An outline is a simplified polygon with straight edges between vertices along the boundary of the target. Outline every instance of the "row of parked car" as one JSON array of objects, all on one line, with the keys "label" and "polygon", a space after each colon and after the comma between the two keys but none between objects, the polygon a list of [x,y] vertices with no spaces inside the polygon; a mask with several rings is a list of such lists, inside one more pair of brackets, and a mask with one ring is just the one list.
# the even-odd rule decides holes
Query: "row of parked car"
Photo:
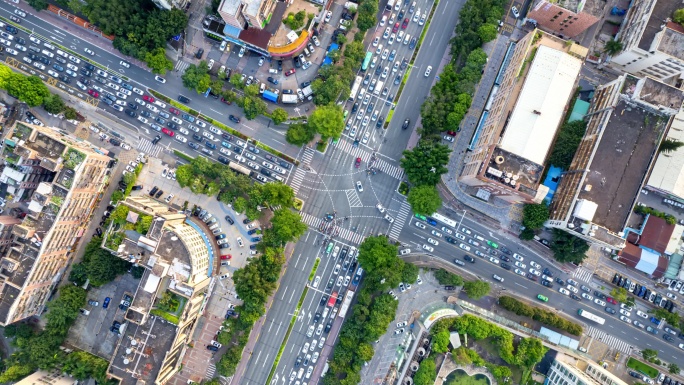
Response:
[{"label": "row of parked car", "polygon": [[668,293],[664,296],[661,294],[646,288],[646,286],[633,282],[627,278],[616,273],[613,278],[612,283],[619,287],[625,288],[627,291],[632,293],[636,296],[665,309],[672,313],[675,312],[676,307],[673,302],[677,297],[672,293]]}]

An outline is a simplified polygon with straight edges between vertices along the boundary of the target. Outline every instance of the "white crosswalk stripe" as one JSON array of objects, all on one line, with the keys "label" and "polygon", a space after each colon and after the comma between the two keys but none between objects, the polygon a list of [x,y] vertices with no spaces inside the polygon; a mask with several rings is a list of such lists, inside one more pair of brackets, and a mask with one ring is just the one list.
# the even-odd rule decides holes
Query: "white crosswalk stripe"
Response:
[{"label": "white crosswalk stripe", "polygon": [[178,61],[175,66],[174,69],[179,72],[184,72],[186,68],[188,68],[190,64],[186,62],[182,61]]},{"label": "white crosswalk stripe", "polygon": [[589,270],[583,267],[578,267],[573,273],[573,277],[586,282],[590,282],[593,274],[592,271]]},{"label": "white crosswalk stripe", "polygon": [[214,376],[216,371],[216,367],[215,364],[211,363],[210,363],[207,368],[206,374],[206,378],[212,379]]},{"label": "white crosswalk stripe", "polygon": [[345,190],[345,193],[348,199],[350,207],[361,207],[363,206],[361,201],[355,189],[348,189],[350,190]]},{"label": "white crosswalk stripe", "polygon": [[[339,232],[338,237],[355,244],[360,244],[365,237],[362,235],[354,232],[347,229],[342,228],[338,228]],[[317,230],[320,225],[324,220],[321,218],[317,218],[309,214],[305,213],[301,213],[302,221],[312,228]]]},{"label": "white crosswalk stripe", "polygon": [[161,146],[152,144],[152,142],[142,137],[137,146],[137,149],[146,154],[153,157],[157,157],[158,154],[162,151],[163,147]]},{"label": "white crosswalk stripe", "polygon": [[296,196],[298,194],[299,190],[300,187],[303,181],[304,177],[306,173],[305,171],[298,167],[295,171],[291,180],[289,184],[292,188]]},{"label": "white crosswalk stripe", "polygon": [[305,147],[304,152],[302,155],[301,162],[302,163],[307,165],[310,164],[311,161],[315,152],[314,151],[314,150],[308,147]]},{"label": "white crosswalk stripe", "polygon": [[[359,156],[366,165],[371,159],[371,153],[359,147],[355,147],[348,141],[344,140],[340,140],[335,147],[349,154],[355,158]],[[391,164],[379,156],[374,162],[372,166],[396,179],[403,179],[404,172],[401,168]]]},{"label": "white crosswalk stripe", "polygon": [[389,238],[399,240],[399,235],[405,224],[406,219],[410,211],[410,206],[406,202],[402,202],[401,207],[392,225],[392,227],[389,233]]},{"label": "white crosswalk stripe", "polygon": [[606,333],[591,326],[587,326],[585,329],[585,334],[592,337],[597,340],[621,352],[626,353],[630,353],[630,344],[620,339],[610,335]]}]

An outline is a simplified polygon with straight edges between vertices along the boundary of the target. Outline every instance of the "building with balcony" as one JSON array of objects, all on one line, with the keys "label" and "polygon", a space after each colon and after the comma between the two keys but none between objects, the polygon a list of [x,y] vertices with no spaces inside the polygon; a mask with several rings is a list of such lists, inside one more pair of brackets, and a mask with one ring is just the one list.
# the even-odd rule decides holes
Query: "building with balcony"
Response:
[{"label": "building with balcony", "polygon": [[544,384],[555,385],[627,385],[627,383],[607,370],[597,363],[593,361],[584,361],[578,360],[558,352],[547,373],[547,380]]},{"label": "building with balcony", "polygon": [[[145,215],[153,218],[149,227],[143,234],[134,231],[117,228],[118,224],[113,223],[107,231],[103,244],[116,247],[110,250],[119,257],[145,268],[141,283],[124,315],[124,321],[119,330],[121,335],[107,373],[120,381],[121,385],[143,383],[165,384],[181,367],[182,358],[192,340],[197,321],[201,315],[211,289],[212,264],[216,259],[212,241],[194,220],[146,196],[128,197],[121,204],[128,210],[126,223],[138,223]],[[119,231],[126,235],[120,243],[111,245],[107,239]]]},{"label": "building with balcony", "polygon": [[11,201],[23,208],[21,223],[8,219],[2,226],[11,228],[11,239],[9,244],[1,245],[4,251],[0,258],[0,325],[6,325],[41,313],[56,284],[60,279],[70,260],[72,250],[85,231],[98,198],[107,181],[109,157],[101,153],[98,148],[86,142],[69,135],[64,131],[17,122],[10,128],[2,145],[2,157],[5,167],[0,177],[0,183],[5,184]]},{"label": "building with balcony", "polygon": [[460,182],[468,186],[470,193],[486,200],[494,197],[511,203],[522,202],[541,202],[548,192],[548,188],[540,184],[544,166],[569,102],[575,91],[580,69],[587,52],[585,48],[535,29],[521,39],[516,45],[483,125],[477,129],[475,142],[465,157],[465,165],[459,178]]},{"label": "building with balcony", "polygon": [[565,38],[574,38],[599,21],[604,11],[605,4],[600,2],[591,2],[572,0],[564,0],[551,2],[547,0],[535,0],[527,13],[527,20],[535,23],[537,27],[547,32],[552,33]]},{"label": "building with balcony", "polygon": [[648,76],[666,83],[679,87],[681,82],[680,78],[684,67],[684,27],[671,20],[674,11],[684,7],[680,1],[674,0],[636,0],[631,3],[616,39],[622,43],[624,49],[610,59],[610,66],[618,70],[640,77]]},{"label": "building with balcony", "polygon": [[550,206],[550,218],[546,226],[562,229],[588,241],[616,250],[622,249],[625,245],[625,227],[641,190],[656,158],[659,145],[674,116],[679,110],[684,100],[681,90],[650,78],[639,79],[629,75],[624,75],[613,81],[597,88],[586,116],[587,128],[569,169],[563,172],[557,189]]}]

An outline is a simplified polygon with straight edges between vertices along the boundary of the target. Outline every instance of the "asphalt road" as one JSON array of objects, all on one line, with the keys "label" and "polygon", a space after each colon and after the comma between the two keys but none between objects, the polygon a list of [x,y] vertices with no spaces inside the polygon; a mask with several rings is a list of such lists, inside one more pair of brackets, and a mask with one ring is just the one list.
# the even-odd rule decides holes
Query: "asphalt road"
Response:
[{"label": "asphalt road", "polygon": [[[552,289],[541,285],[538,281],[533,281],[514,272],[515,259],[511,258],[511,270],[507,270],[485,258],[476,256],[473,251],[478,250],[488,256],[486,243],[479,241],[483,246],[477,247],[468,241],[478,241],[474,237],[478,235],[499,245],[499,249],[503,246],[524,256],[525,274],[532,267],[530,261],[535,261],[543,267],[547,267],[554,273],[554,278],[558,277],[565,281],[571,278],[578,282],[578,296],[582,293],[580,286],[585,285],[590,288],[592,297],[598,285],[592,283],[592,278],[582,280],[559,269],[555,263],[546,260],[534,252],[522,248],[516,240],[503,234],[495,234],[466,215],[458,228],[467,228],[473,233],[469,235],[450,227],[454,233],[461,233],[467,240],[456,240],[470,247],[470,252],[459,248],[459,244],[451,244],[443,238],[448,235],[441,228],[443,224],[434,227],[425,222],[412,218],[410,225],[405,227],[401,234],[402,242],[410,247],[413,252],[424,252],[421,248],[425,243],[434,248],[429,254],[451,262],[456,268],[467,271],[493,285],[493,292],[509,291],[518,293],[535,301],[538,293],[550,298],[547,304],[540,302],[540,306],[549,306],[550,310],[562,313],[569,319],[584,325],[584,334],[590,333],[611,347],[626,353],[633,347],[637,350],[648,348],[658,350],[660,359],[680,365],[684,364],[684,357],[677,345],[683,342],[675,336],[675,341],[671,343],[661,338],[665,332],[661,328],[656,336],[631,324],[627,324],[619,318],[619,306],[607,304],[607,306],[615,309],[617,314],[612,315],[605,311],[606,306],[602,306],[584,298],[577,301],[557,291],[562,286],[555,282]],[[636,309],[646,312],[650,309],[639,302],[628,318],[632,321],[638,320],[646,326],[657,327],[653,323],[636,315]],[[584,309],[605,319],[605,324],[601,325],[577,316],[578,309]],[[475,258],[475,263],[469,263],[463,260],[463,255],[469,255]],[[460,266],[453,263],[454,258],[465,262],[465,266]],[[428,243],[428,237],[436,240],[440,243],[436,246]],[[493,278],[494,274],[504,278],[502,283]],[[416,222],[425,224],[425,230],[416,226]],[[434,236],[433,230],[441,233],[443,237]],[[502,258],[500,251],[495,258]],[[462,218],[453,218],[458,223]],[[602,293],[609,295],[609,290]]]}]

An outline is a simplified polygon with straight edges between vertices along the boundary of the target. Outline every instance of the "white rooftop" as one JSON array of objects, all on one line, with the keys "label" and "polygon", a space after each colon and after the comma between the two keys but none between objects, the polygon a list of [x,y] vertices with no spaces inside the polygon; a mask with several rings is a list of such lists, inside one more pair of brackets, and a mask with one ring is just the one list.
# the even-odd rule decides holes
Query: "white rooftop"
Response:
[{"label": "white rooftop", "polygon": [[539,164],[543,164],[560,123],[567,103],[574,90],[575,81],[578,77],[582,62],[578,59],[561,51],[540,44],[520,93],[504,135],[501,139],[500,148]]},{"label": "white rooftop", "polygon": [[[684,198],[684,146],[670,153],[659,153],[651,174],[647,182],[647,185],[663,191],[668,192],[681,198]],[[673,119],[667,135],[668,139],[684,142],[684,112],[680,111]]]}]

